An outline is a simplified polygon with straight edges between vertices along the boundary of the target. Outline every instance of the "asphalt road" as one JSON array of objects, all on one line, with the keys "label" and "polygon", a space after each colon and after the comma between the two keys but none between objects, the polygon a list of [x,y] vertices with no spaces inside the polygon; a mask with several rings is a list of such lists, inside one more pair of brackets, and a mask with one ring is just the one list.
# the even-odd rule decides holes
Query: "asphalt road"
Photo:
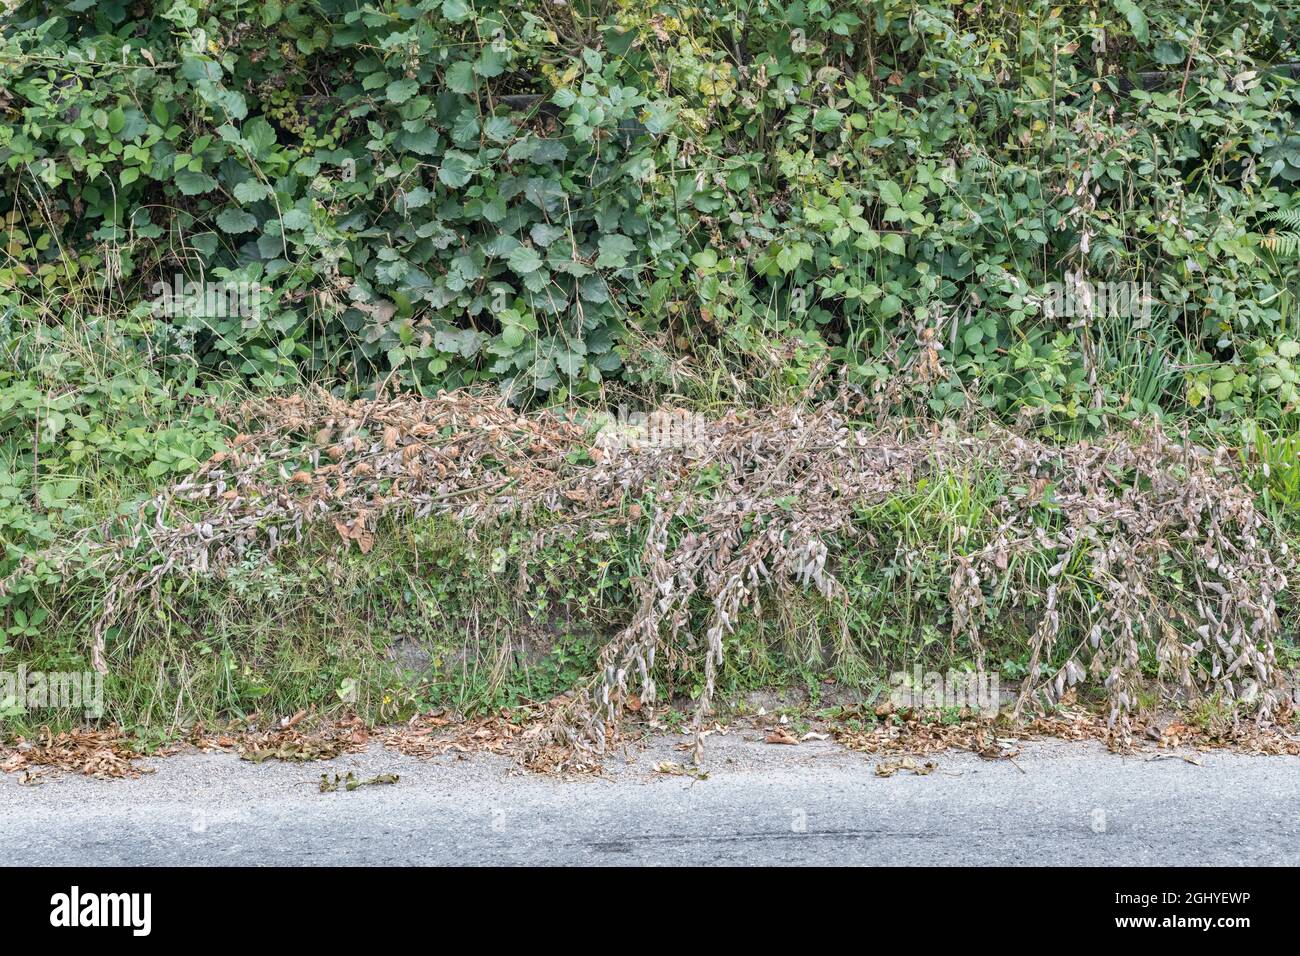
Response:
[{"label": "asphalt road", "polygon": [[[182,755],[152,762],[158,772],[137,780],[103,781],[63,776],[33,788],[0,776],[0,860],[9,865],[414,864],[1050,864],[1217,864],[1300,865],[1300,758],[1206,754],[1201,767],[1177,758],[1118,757],[1093,744],[1029,744],[1014,764],[961,754],[940,755],[934,774],[879,777],[873,759],[819,741],[793,746],[763,745],[754,733],[710,738],[706,780],[656,773],[655,762],[685,759],[668,738],[613,762],[605,778],[567,781],[522,774],[496,757],[409,759],[379,748],[322,764],[250,764],[228,755]],[[361,778],[396,772],[399,783],[321,794],[319,775],[350,772]]]}]

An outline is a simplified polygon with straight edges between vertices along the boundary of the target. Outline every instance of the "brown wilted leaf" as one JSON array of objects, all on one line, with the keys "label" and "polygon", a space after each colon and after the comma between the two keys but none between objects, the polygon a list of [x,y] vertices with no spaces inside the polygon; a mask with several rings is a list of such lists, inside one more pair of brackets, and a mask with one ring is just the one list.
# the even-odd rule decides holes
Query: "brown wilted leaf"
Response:
[{"label": "brown wilted leaf", "polygon": [[907,771],[920,776],[930,775],[939,765],[934,761],[926,761],[920,764],[910,756],[882,761],[876,765],[875,772],[878,776],[889,777],[901,771]]},{"label": "brown wilted leaf", "polygon": [[130,778],[153,772],[153,768],[139,767],[136,762],[142,754],[114,726],[104,730],[78,729],[54,734],[46,727],[38,740],[31,742],[19,738],[11,750],[0,750],[0,772],[23,772],[25,785],[33,785],[45,772],[70,772],[103,779]]}]

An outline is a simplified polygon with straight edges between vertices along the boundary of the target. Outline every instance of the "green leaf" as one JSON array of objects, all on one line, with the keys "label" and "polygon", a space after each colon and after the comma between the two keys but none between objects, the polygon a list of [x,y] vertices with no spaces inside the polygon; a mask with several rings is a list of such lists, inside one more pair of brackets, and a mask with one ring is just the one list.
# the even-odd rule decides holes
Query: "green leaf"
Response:
[{"label": "green leaf", "polygon": [[285,230],[301,231],[306,229],[310,223],[310,216],[305,211],[298,209],[290,209],[285,211],[282,217],[282,225]]},{"label": "green leaf", "polygon": [[1113,5],[1127,20],[1134,37],[1140,44],[1147,44],[1149,37],[1148,21],[1145,14],[1139,4],[1133,0],[1113,0]]},{"label": "green leaf", "polygon": [[263,183],[255,179],[248,179],[236,185],[233,190],[234,197],[242,203],[253,203],[269,197],[272,193],[271,189]]},{"label": "green leaf", "polygon": [[465,0],[443,0],[442,7],[443,14],[453,23],[460,23],[470,18],[473,14],[472,10]]},{"label": "green leaf", "polygon": [[401,79],[389,83],[385,90],[385,96],[391,103],[400,104],[406,102],[420,89],[417,81],[409,79]]},{"label": "green leaf", "polygon": [[174,181],[183,195],[190,196],[200,195],[217,187],[217,181],[205,173],[185,170],[174,176]]},{"label": "green leaf", "polygon": [[566,234],[566,230],[562,227],[551,224],[539,222],[533,225],[529,234],[531,239],[536,245],[544,248],[549,247],[552,243]]},{"label": "green leaf", "polygon": [[438,178],[446,185],[454,188],[458,188],[468,183],[478,163],[474,157],[462,152],[450,149],[444,156],[438,171]]},{"label": "green leaf", "polygon": [[404,132],[401,137],[401,144],[407,149],[418,154],[427,156],[436,154],[439,140],[438,130],[431,126],[429,126],[415,132]]},{"label": "green leaf", "polygon": [[448,68],[445,75],[447,87],[454,92],[464,95],[472,94],[477,86],[472,64],[468,61],[458,61]]},{"label": "green leaf", "polygon": [[817,132],[826,133],[840,129],[843,124],[843,114],[838,110],[831,108],[824,108],[817,111],[813,120],[813,127]]},{"label": "green leaf", "polygon": [[512,270],[519,274],[524,275],[534,272],[543,266],[543,259],[537,251],[530,246],[520,245],[511,252],[507,260]]},{"label": "green leaf", "polygon": [[258,219],[248,212],[232,207],[226,207],[216,218],[216,224],[224,232],[234,234],[250,232],[258,226]]},{"label": "green leaf", "polygon": [[598,244],[599,254],[595,264],[599,267],[610,268],[621,268],[627,265],[628,256],[634,251],[635,245],[631,238],[616,233],[600,237]]}]

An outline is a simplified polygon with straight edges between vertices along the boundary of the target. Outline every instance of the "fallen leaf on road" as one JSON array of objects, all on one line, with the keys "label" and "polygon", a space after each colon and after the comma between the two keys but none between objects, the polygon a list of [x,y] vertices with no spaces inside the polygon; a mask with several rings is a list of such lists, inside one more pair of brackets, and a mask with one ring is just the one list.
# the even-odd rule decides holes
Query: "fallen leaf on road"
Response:
[{"label": "fallen leaf on road", "polygon": [[395,774],[381,774],[365,780],[358,780],[352,772],[348,772],[345,777],[335,774],[332,779],[327,774],[322,774],[319,786],[320,793],[337,792],[341,784],[347,792],[351,792],[363,786],[396,784],[400,778]]},{"label": "fallen leaf on road", "polygon": [[662,761],[653,765],[653,770],[657,773],[673,776],[688,776],[698,780],[708,780],[708,773],[697,768],[683,765],[670,761]]},{"label": "fallen leaf on road", "polygon": [[909,771],[917,775],[928,775],[938,768],[938,764],[934,761],[928,761],[918,764],[910,755],[901,758],[883,761],[875,766],[875,771],[878,776],[889,777],[900,771]]}]

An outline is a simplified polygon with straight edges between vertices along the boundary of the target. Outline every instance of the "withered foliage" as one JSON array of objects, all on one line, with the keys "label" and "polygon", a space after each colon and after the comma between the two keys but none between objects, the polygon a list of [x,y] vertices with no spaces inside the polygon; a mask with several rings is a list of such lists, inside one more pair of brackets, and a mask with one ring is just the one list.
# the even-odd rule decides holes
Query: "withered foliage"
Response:
[{"label": "withered foliage", "polygon": [[1180,720],[1136,717],[1130,722],[1131,733],[1121,733],[1118,727],[1087,709],[1070,704],[1019,722],[1006,715],[995,717],[968,715],[953,723],[937,719],[935,715],[909,709],[892,713],[884,720],[865,726],[834,721],[827,727],[838,742],[852,750],[875,755],[930,755],[956,750],[968,751],[991,761],[1018,757],[1025,742],[1033,740],[1095,741],[1115,753],[1141,755],[1191,748],[1201,751],[1221,750],[1260,755],[1300,755],[1300,735],[1287,732],[1277,725],[1262,726],[1253,720],[1200,725],[1184,723]]},{"label": "withered foliage", "polygon": [[602,765],[598,757],[585,749],[571,746],[565,737],[555,733],[556,726],[564,721],[569,713],[570,701],[563,696],[554,701],[521,707],[480,718],[466,720],[441,711],[414,716],[406,725],[381,729],[376,736],[385,746],[407,756],[428,757],[452,754],[461,757],[484,752],[511,758],[536,772],[572,775],[601,773]]},{"label": "withered foliage", "polygon": [[238,739],[236,747],[242,759],[257,763],[273,760],[285,762],[310,762],[333,759],[341,755],[365,751],[369,739],[369,732],[354,720],[306,732],[291,728],[249,733]]},{"label": "withered foliage", "polygon": [[28,784],[39,783],[44,776],[56,772],[69,772],[102,779],[137,777],[153,770],[138,764],[140,754],[117,728],[96,729],[80,728],[55,734],[46,727],[35,740],[16,738],[7,748],[0,748],[0,772],[22,774],[21,781]]},{"label": "withered foliage", "polygon": [[[696,726],[709,714],[726,635],[765,595],[807,586],[831,602],[847,599],[835,572],[835,542],[852,541],[861,510],[915,490],[921,480],[947,474],[1000,475],[1007,487],[1028,489],[998,501],[985,528],[955,530],[948,560],[953,636],[965,640],[982,668],[993,594],[1032,622],[1030,669],[1015,710],[1055,701],[1080,682],[1100,682],[1108,691],[1111,724],[1126,734],[1135,703],[1142,647],[1154,647],[1168,692],[1189,697],[1209,690],[1249,702],[1266,719],[1282,700],[1275,650],[1287,558],[1225,453],[1176,443],[1154,427],[1089,443],[1052,445],[991,426],[976,431],[948,422],[889,422],[885,427],[854,427],[848,397],[813,408],[769,408],[690,423],[689,441],[603,446],[572,412],[519,413],[492,396],[469,392],[348,402],[318,393],[249,402],[231,413],[241,432],[230,450],[156,497],[137,519],[90,530],[41,559],[71,577],[96,567],[114,582],[92,634],[95,666],[103,669],[105,629],[126,619],[162,576],[172,573],[219,575],[251,554],[268,556],[313,525],[333,526],[343,546],[370,550],[380,518],[455,517],[473,531],[495,523],[521,524],[546,510],[548,534],[595,535],[642,528],[644,541],[630,622],[605,647],[590,687],[555,709],[553,743],[600,752],[629,702],[654,703],[656,662],[665,652],[700,655],[705,673]],[[1023,570],[1028,556],[1051,558],[1045,586],[1030,583]]]}]

